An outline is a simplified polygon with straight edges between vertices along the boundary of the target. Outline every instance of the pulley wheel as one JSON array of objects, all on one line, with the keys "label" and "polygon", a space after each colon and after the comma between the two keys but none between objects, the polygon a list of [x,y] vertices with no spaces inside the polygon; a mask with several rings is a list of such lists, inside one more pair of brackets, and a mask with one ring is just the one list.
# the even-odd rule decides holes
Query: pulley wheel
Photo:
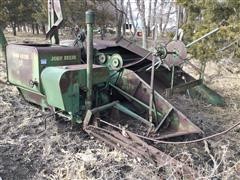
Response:
[{"label": "pulley wheel", "polygon": [[123,62],[122,57],[118,54],[113,54],[111,57],[111,59],[109,63],[109,67],[110,69],[118,71],[119,70],[123,67]]},{"label": "pulley wheel", "polygon": [[168,43],[166,47],[168,54],[164,62],[168,67],[177,66],[181,64],[186,60],[187,56],[187,49],[185,45],[182,41],[170,41],[172,42]]},{"label": "pulley wheel", "polygon": [[101,64],[101,65],[106,63],[107,59],[106,55],[103,53],[99,53],[98,56],[98,63]]}]

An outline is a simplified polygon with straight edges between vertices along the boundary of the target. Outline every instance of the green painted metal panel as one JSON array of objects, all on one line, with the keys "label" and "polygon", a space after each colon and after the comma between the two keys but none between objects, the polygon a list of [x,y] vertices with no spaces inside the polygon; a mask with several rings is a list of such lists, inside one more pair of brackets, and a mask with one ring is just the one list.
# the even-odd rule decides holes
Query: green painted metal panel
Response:
[{"label": "green painted metal panel", "polygon": [[[73,66],[68,66],[48,67],[43,70],[41,74],[41,80],[43,85],[44,91],[45,96],[46,94],[48,104],[73,114],[78,112],[82,109],[85,104],[85,94],[80,94],[80,89],[82,93],[87,93],[86,82],[86,65],[71,65]],[[107,68],[102,66],[98,66],[94,65],[93,69],[93,74],[94,78],[93,85],[106,82],[109,74]]]},{"label": "green painted metal panel", "polygon": [[37,104],[42,106],[42,102],[38,101],[36,103],[35,99],[30,98],[34,96],[28,96],[29,93],[23,93],[21,89],[25,89],[30,92],[34,92],[44,97],[44,90],[43,92],[42,82],[40,77],[41,73],[45,68],[55,66],[65,66],[70,65],[79,64],[80,60],[80,52],[79,48],[71,47],[52,46],[47,44],[11,44],[7,46],[7,63],[8,81],[12,84],[16,85],[19,89],[20,93],[27,94],[28,98],[25,98],[29,101]]},{"label": "green painted metal panel", "polygon": [[59,68],[53,67],[47,67],[49,68],[45,68],[41,74],[41,78],[45,93],[43,93],[47,96],[47,100],[48,104],[54,107],[61,108],[59,109],[65,110],[63,99],[60,87],[60,81],[63,75],[67,70]]},{"label": "green painted metal panel", "polygon": [[206,86],[207,85],[202,84],[200,85],[195,87],[191,89],[190,90],[192,96],[197,97],[199,96],[205,100],[210,104],[219,106],[223,106],[225,105],[225,101],[223,97],[221,96],[215,91]]},{"label": "green painted metal panel", "polygon": [[[40,78],[41,71],[45,68],[51,66],[62,66],[78,64],[80,63],[80,48],[69,47],[53,46],[46,44],[41,45],[31,44],[27,44],[23,45],[19,44],[11,44],[7,46],[7,62],[8,78],[9,82],[15,85],[31,89],[29,90],[42,93],[42,90]],[[35,82],[38,85],[32,86],[31,81]]]},{"label": "green painted metal panel", "polygon": [[26,46],[13,45],[9,45],[8,47],[7,45],[7,63],[8,77],[8,81],[13,84],[31,90],[31,91],[40,92],[40,88],[39,84],[34,86],[32,86],[29,82],[34,81],[39,83],[39,66],[37,52],[35,48],[30,49]]}]

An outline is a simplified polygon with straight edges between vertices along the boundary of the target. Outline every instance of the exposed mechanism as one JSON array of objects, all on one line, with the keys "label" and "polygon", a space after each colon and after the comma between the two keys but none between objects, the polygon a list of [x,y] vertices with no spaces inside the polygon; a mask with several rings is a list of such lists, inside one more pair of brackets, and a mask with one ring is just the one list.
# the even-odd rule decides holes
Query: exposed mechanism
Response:
[{"label": "exposed mechanism", "polygon": [[[156,47],[156,56],[155,61],[152,53],[144,49],[125,39],[121,39],[115,42],[111,41],[106,41],[94,40],[94,47],[99,51],[111,55],[120,52],[123,59],[123,67],[134,71],[150,85],[150,79],[151,73],[150,69],[152,68],[151,62],[154,61],[155,77],[154,82],[155,90],[160,93],[166,92],[166,94],[170,96],[174,93],[184,92],[188,89],[192,97],[200,96],[204,99],[209,103],[215,105],[224,106],[224,99],[217,93],[209,88],[203,83],[202,79],[195,79],[183,70],[181,66],[186,63],[192,66],[199,73],[201,73],[200,69],[190,63],[187,57],[187,49],[202,39],[207,37],[205,34],[203,37],[198,39],[186,46],[182,41],[176,40],[172,41],[167,44]],[[209,35],[218,31],[220,29],[218,28],[206,34]]]}]

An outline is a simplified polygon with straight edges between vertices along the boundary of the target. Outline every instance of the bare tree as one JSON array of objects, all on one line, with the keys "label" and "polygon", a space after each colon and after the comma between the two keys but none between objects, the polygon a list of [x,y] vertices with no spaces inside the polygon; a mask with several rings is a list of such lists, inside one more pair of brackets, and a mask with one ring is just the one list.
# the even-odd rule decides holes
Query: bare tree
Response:
[{"label": "bare tree", "polygon": [[142,46],[143,48],[147,48],[147,28],[145,14],[145,4],[144,0],[136,0],[136,3],[138,11],[140,15],[141,23],[142,21]]},{"label": "bare tree", "polygon": [[147,27],[147,36],[150,36],[150,30],[151,20],[152,6],[152,0],[149,0],[148,12],[148,16]]},{"label": "bare tree", "polygon": [[178,9],[179,7],[179,26],[180,26],[186,23],[187,19],[187,13],[185,9],[183,9],[185,8],[179,5]]},{"label": "bare tree", "polygon": [[112,7],[109,2],[105,1],[99,1],[95,8],[97,14],[96,19],[96,25],[98,25],[100,27],[101,39],[104,39],[106,31],[107,26],[110,24],[111,24],[115,23],[115,19],[112,15],[116,11],[112,10]]},{"label": "bare tree", "polygon": [[159,9],[160,13],[159,17],[160,15],[159,20],[159,28],[161,36],[162,34],[163,20],[163,16],[164,4],[165,0],[161,0],[160,5],[160,11]]},{"label": "bare tree", "polygon": [[[158,24],[158,25],[160,36],[163,36],[166,30],[170,20],[171,20],[170,16],[173,14],[175,14],[174,5],[175,3],[171,0],[165,1],[167,0],[154,0],[152,20],[153,24]],[[154,40],[154,35],[157,33],[153,32],[153,38]],[[154,31],[157,29],[155,26]],[[157,16],[157,20],[156,18]]]},{"label": "bare tree", "polygon": [[124,19],[124,14],[126,17],[126,12],[124,12],[124,4],[125,0],[119,0],[121,1],[115,0],[113,0],[113,3],[112,0],[108,0],[109,3],[115,8],[115,12],[116,26],[116,38],[119,39],[122,35],[122,27]]},{"label": "bare tree", "polygon": [[[134,38],[136,34],[137,30],[137,26],[135,22],[133,17],[132,6],[130,0],[128,0],[127,4],[129,17],[130,20],[133,28],[133,33],[132,30],[130,32],[132,33],[132,37]],[[137,17],[138,19],[138,16]]]},{"label": "bare tree", "polygon": [[152,33],[153,33],[153,39],[155,39],[156,29],[157,31],[156,22],[156,13],[158,0],[154,0],[153,10],[152,17],[152,25],[154,25],[155,26]]},{"label": "bare tree", "polygon": [[166,19],[165,23],[162,29],[162,33],[165,33],[166,28],[169,22],[169,20],[172,8],[172,3],[169,3],[169,7],[168,11],[166,15],[167,16]]},{"label": "bare tree", "polygon": [[118,2],[117,0],[114,0],[115,9],[116,25],[116,37],[118,40],[121,36],[122,34],[121,27],[122,29],[123,16],[123,12],[121,11],[124,11],[120,8],[123,6],[123,1],[121,1],[121,4],[119,9]]},{"label": "bare tree", "polygon": [[123,13],[122,28],[122,35],[125,36],[126,34],[126,24],[128,17],[128,13],[127,9],[128,7],[123,5],[125,4],[123,3],[120,5],[122,6],[121,9],[122,9],[124,13]]}]

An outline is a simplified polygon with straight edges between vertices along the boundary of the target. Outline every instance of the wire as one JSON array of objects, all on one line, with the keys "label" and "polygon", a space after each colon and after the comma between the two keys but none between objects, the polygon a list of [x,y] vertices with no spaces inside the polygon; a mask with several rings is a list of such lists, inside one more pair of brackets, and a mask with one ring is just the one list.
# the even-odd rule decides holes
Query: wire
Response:
[{"label": "wire", "polygon": [[[237,127],[239,124],[240,126],[240,120],[239,122],[235,124],[229,128],[224,131],[218,133],[202,138],[190,141],[179,142],[169,141],[165,141],[159,140],[152,138],[144,136],[131,132],[131,133],[132,133],[138,137],[143,139],[153,141],[154,143],[169,144],[179,145],[180,144],[190,144],[199,142],[214,138],[218,136],[224,135],[225,134]],[[104,123],[115,128],[119,130],[123,130],[122,129],[114,125],[103,120],[99,118],[96,118],[100,120],[99,121]],[[126,130],[126,132],[130,132],[131,131]]]}]

